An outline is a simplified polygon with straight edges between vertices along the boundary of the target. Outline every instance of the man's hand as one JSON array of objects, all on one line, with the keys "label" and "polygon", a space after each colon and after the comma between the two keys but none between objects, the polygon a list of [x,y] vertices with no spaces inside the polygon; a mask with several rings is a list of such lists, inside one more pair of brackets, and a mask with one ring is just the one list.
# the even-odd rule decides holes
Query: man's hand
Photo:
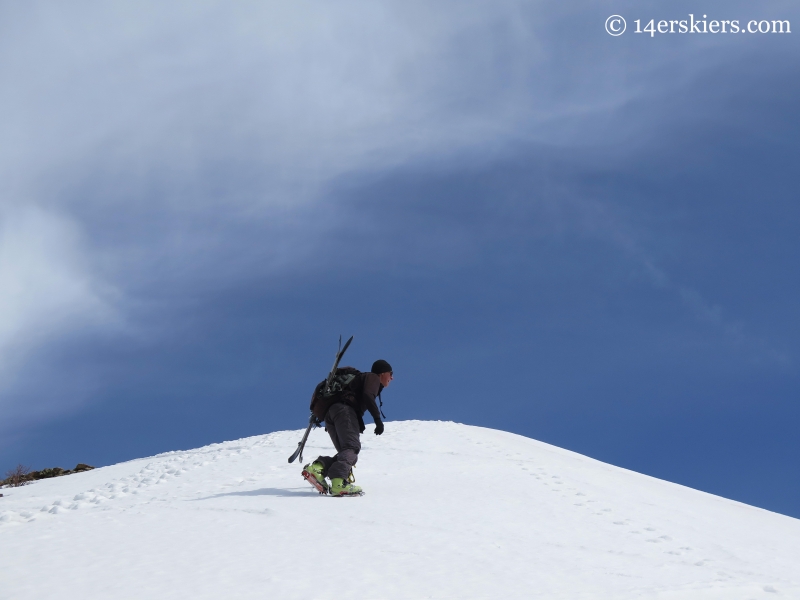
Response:
[{"label": "man's hand", "polygon": [[374,431],[375,435],[381,435],[384,431],[384,426],[383,422],[379,420],[375,424],[375,429]]}]

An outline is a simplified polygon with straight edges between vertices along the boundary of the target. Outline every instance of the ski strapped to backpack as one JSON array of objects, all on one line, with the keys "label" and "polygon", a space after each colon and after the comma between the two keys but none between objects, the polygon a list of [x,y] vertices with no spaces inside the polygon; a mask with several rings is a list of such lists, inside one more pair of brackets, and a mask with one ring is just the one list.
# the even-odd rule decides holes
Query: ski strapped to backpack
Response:
[{"label": "ski strapped to backpack", "polygon": [[[342,357],[352,342],[354,335],[349,338],[343,347],[341,347],[341,335],[339,341],[339,346],[333,366],[327,378],[319,387],[324,385],[324,391],[329,392],[334,384],[336,378],[338,365]],[[316,411],[312,408],[312,412],[309,418],[309,422],[305,432],[295,452],[289,457],[288,462],[291,463],[299,456],[302,462],[302,453],[311,430],[315,426],[319,426],[324,416],[324,412],[321,417],[316,416]],[[317,390],[316,388],[312,399],[312,407],[317,396]]]}]

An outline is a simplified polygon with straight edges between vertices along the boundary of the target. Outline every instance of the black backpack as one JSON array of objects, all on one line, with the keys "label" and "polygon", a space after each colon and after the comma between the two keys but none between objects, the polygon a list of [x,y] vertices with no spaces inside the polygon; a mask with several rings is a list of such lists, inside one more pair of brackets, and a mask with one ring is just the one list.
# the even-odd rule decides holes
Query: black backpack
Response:
[{"label": "black backpack", "polygon": [[339,367],[336,371],[331,383],[329,390],[325,391],[326,379],[317,385],[312,396],[310,408],[312,412],[320,421],[324,420],[329,409],[334,403],[345,402],[355,406],[358,381],[362,372],[352,367]]}]

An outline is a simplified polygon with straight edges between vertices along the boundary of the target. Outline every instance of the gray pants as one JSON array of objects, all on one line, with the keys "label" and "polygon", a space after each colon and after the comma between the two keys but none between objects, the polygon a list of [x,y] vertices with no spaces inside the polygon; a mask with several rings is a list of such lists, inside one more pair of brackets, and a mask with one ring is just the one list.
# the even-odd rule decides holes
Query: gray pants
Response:
[{"label": "gray pants", "polygon": [[346,479],[350,474],[352,467],[356,464],[361,447],[360,440],[360,428],[358,418],[353,408],[343,403],[338,403],[331,406],[325,418],[326,427],[337,453],[334,457],[321,456],[316,460],[324,465],[323,473],[331,479],[338,478]]}]

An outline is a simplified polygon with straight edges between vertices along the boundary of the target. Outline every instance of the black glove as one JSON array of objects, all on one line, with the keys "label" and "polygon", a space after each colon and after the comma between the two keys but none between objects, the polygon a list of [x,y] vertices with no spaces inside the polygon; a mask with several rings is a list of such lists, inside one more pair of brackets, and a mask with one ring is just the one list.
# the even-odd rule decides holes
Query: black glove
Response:
[{"label": "black glove", "polygon": [[378,420],[375,424],[375,432],[374,430],[375,435],[381,435],[384,431],[384,425],[382,421]]}]

